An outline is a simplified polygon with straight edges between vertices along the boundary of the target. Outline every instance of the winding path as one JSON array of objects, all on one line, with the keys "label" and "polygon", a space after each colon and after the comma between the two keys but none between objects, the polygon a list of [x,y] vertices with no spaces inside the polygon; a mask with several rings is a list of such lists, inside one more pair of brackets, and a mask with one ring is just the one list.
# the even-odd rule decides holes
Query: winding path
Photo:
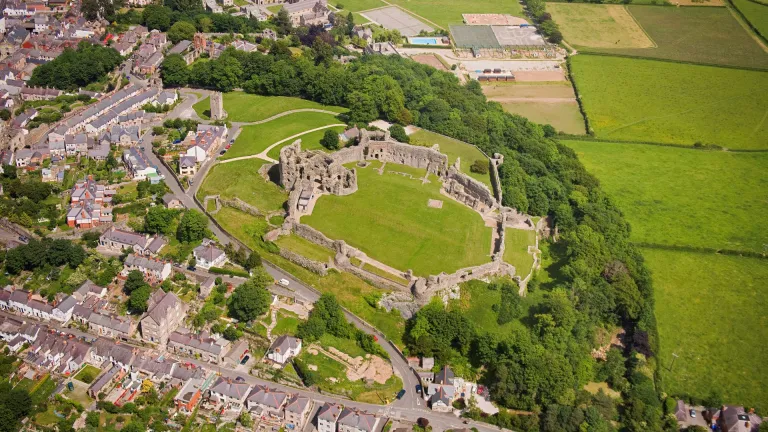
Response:
[{"label": "winding path", "polygon": [[259,158],[276,164],[278,161],[268,156],[268,152],[277,146],[285,142],[313,132],[334,127],[343,127],[347,125],[339,123],[340,124],[331,124],[308,130],[302,132],[281,140],[272,144],[258,154],[238,157],[225,160],[221,160],[217,163],[223,164],[236,161],[255,158]]}]

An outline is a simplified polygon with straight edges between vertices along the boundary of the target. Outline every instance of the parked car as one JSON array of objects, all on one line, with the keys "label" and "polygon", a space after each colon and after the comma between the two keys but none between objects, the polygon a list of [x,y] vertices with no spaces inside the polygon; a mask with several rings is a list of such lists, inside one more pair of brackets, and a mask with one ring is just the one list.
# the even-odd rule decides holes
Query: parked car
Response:
[{"label": "parked car", "polygon": [[278,284],[284,286],[289,286],[289,282],[288,280],[283,278],[278,281]]},{"label": "parked car", "polygon": [[401,389],[397,394],[396,398],[399,399],[400,399],[406,394],[406,390],[405,389]]},{"label": "parked car", "polygon": [[689,413],[691,418],[696,418],[696,411],[694,409],[690,409]]},{"label": "parked car", "polygon": [[220,152],[220,153],[218,154],[223,155],[226,153],[226,149],[221,151]]}]

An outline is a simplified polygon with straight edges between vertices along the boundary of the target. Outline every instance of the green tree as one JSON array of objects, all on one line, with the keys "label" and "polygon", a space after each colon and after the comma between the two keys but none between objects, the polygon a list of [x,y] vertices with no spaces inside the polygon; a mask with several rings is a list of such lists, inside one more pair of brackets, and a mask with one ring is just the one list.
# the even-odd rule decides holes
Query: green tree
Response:
[{"label": "green tree", "polygon": [[348,95],[347,100],[350,111],[350,121],[354,123],[368,123],[379,118],[379,111],[373,98],[367,93],[355,91]]},{"label": "green tree", "polygon": [[7,108],[6,110],[5,108],[0,110],[0,119],[4,121],[6,121],[10,119],[11,117],[11,113]]},{"label": "green tree", "polygon": [[144,223],[144,231],[148,233],[158,234],[160,233],[169,234],[171,233],[172,225],[176,215],[176,211],[159,206],[150,207],[150,208],[145,216]]},{"label": "green tree", "polygon": [[162,31],[166,31],[170,28],[171,22],[171,10],[166,7],[158,5],[149,5],[142,11],[142,19],[145,25],[151,30],[156,29]]},{"label": "green tree", "polygon": [[179,223],[177,231],[177,239],[182,242],[193,242],[202,240],[208,233],[208,219],[204,214],[196,210],[188,210],[184,214]]},{"label": "green tree", "polygon": [[252,321],[265,313],[268,309],[271,302],[271,295],[260,282],[250,278],[249,280],[237,287],[230,298],[228,307],[230,316],[241,321],[246,322]]},{"label": "green tree", "polygon": [[150,286],[145,284],[137,289],[133,290],[130,294],[128,303],[128,307],[132,312],[137,313],[142,313],[146,311],[148,307],[148,301],[151,294],[151,290]]},{"label": "green tree", "polygon": [[327,129],[324,133],[323,137],[319,143],[329,150],[335,150],[339,148],[340,144],[340,140],[337,132],[332,129]]},{"label": "green tree", "polygon": [[[181,87],[187,84],[189,77],[189,70],[186,62],[180,54],[172,54],[164,58],[161,68],[161,75],[164,86],[171,87]],[[161,134],[165,132],[163,129],[160,133]],[[153,134],[155,131],[153,128]],[[157,132],[155,135],[159,135]]]},{"label": "green tree", "polygon": [[239,417],[239,421],[244,428],[249,429],[253,426],[253,421],[249,412],[247,411],[243,411]]},{"label": "green tree", "polygon": [[279,35],[284,36],[290,33],[292,28],[292,23],[289,14],[285,8],[281,8],[278,12],[274,17],[274,21]]},{"label": "green tree", "polygon": [[197,30],[194,24],[186,21],[178,21],[169,28],[166,36],[170,39],[173,44],[177,44],[179,42],[183,40],[192,40]]},{"label": "green tree", "polygon": [[402,125],[398,124],[392,124],[389,129],[390,134],[392,138],[400,142],[409,143],[410,139]]},{"label": "green tree", "polygon": [[139,270],[133,270],[129,272],[129,273],[124,284],[124,291],[129,294],[130,294],[134,291],[147,285],[143,275]]},{"label": "green tree", "polygon": [[252,251],[243,265],[246,270],[251,270],[261,266],[262,262],[260,255],[256,251]]}]

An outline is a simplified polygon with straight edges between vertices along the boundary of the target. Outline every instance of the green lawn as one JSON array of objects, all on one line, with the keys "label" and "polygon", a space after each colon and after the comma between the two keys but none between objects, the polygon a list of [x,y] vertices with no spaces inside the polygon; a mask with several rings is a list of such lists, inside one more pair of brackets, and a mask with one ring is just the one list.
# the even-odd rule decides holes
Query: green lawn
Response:
[{"label": "green lawn", "polygon": [[658,47],[654,48],[590,48],[589,50],[630,55],[719,65],[740,66],[768,69],[768,56],[759,45],[739,23],[727,8],[715,7],[661,7],[642,5],[629,5],[628,10]]},{"label": "green lawn", "polygon": [[[308,108],[329,110],[340,113],[345,112],[346,108],[324,105],[300,98],[276,96],[263,96],[239,92],[230,92],[223,95],[224,109],[228,115],[227,120],[235,122],[252,122],[266,119],[280,113],[291,110]],[[198,115],[205,119],[210,118],[204,113],[210,109],[210,98],[205,98],[193,106]]]},{"label": "green lawn", "polygon": [[[229,151],[218,159],[224,160],[244,156],[259,154],[271,145],[279,141],[306,131],[327,125],[344,123],[333,115],[314,112],[302,112],[284,116],[260,125],[244,126]],[[285,145],[291,144],[290,140]]]},{"label": "green lawn", "polygon": [[295,313],[280,309],[277,314],[277,321],[272,331],[272,336],[287,335],[295,335],[297,330],[298,325],[300,322],[300,320]]},{"label": "green lawn", "polygon": [[493,190],[491,185],[490,174],[482,174],[471,172],[469,167],[477,160],[481,160],[487,163],[488,159],[477,147],[470,144],[429,131],[422,129],[410,135],[411,142],[416,145],[421,145],[430,147],[435,144],[439,144],[440,151],[448,156],[448,162],[450,166],[455,162],[457,158],[460,158],[460,171],[481,182]]},{"label": "green lawn", "polygon": [[[485,226],[481,217],[469,208],[443,196],[439,192],[441,185],[436,181],[427,184],[399,175],[385,173],[381,175],[370,166],[362,169],[357,168],[359,191],[347,196],[323,195],[318,201],[311,215],[302,217],[302,222],[314,227],[334,239],[343,239],[375,259],[403,271],[411,269],[419,276],[436,275],[443,271],[449,273],[461,268],[482,264],[490,260],[491,228]],[[428,208],[428,199],[443,200],[442,209]]]},{"label": "green lawn", "polygon": [[267,10],[268,10],[273,13],[278,13],[281,8],[282,10],[282,5],[274,5],[272,6],[267,6]]},{"label": "green lawn", "polygon": [[267,212],[282,209],[284,203],[287,199],[287,194],[281,187],[270,181],[266,181],[258,172],[259,168],[267,162],[260,159],[250,159],[214,165],[206,177],[197,194],[201,202],[205,196],[219,194],[223,197],[228,198],[237,197],[263,211]]},{"label": "green lawn", "polygon": [[533,255],[528,252],[528,245],[535,245],[536,233],[532,230],[524,230],[508,228],[505,231],[505,249],[503,257],[504,261],[515,266],[517,275],[524,279],[531,271],[534,261]]},{"label": "green lawn", "polygon": [[642,140],[690,145],[699,142],[737,149],[768,149],[768,122],[766,118],[768,107],[768,72],[740,70],[601,56],[579,55],[572,58],[572,70],[591,126],[599,138],[626,140]]},{"label": "green lawn", "polygon": [[600,179],[602,186],[625,214],[632,227],[633,241],[673,245],[687,245],[699,247],[736,249],[763,252],[768,241],[768,233],[761,222],[768,219],[768,202],[765,198],[768,190],[768,153],[736,153],[717,151],[704,151],[644,145],[603,143],[579,141],[562,141],[574,149],[588,170]]},{"label": "green lawn", "polygon": [[363,263],[362,269],[369,272],[389,280],[400,284],[408,286],[410,282],[406,279],[390,273],[372,265],[367,263]]},{"label": "green lawn", "polygon": [[[763,360],[768,359],[768,316],[765,312],[768,304],[768,261],[749,258],[643,249],[647,264],[653,273],[656,311],[661,347],[658,359],[665,389],[669,393],[687,393],[701,397],[708,397],[713,390],[718,390],[726,402],[750,407],[755,405],[768,406],[768,371]],[[679,356],[672,366],[673,353]]]},{"label": "green lawn", "polygon": [[470,2],[462,2],[454,0],[393,0],[389,2],[398,5],[412,12],[425,18],[446,29],[452,24],[463,24],[462,14],[475,13],[473,14],[486,13],[492,13],[509,14],[520,17],[525,17],[522,11],[522,7],[519,2],[506,0],[478,0]]},{"label": "green lawn", "polygon": [[[358,12],[381,7],[388,6],[380,0],[332,0],[328,4],[336,7],[343,6],[343,12],[345,17],[347,12]],[[360,24],[356,19],[355,23]]]},{"label": "green lawn", "polygon": [[92,383],[101,372],[100,369],[90,365],[86,365],[75,375],[74,379],[76,379],[87,384]]},{"label": "green lawn", "polygon": [[287,236],[282,236],[275,242],[278,246],[299,254],[307,258],[324,263],[328,263],[335,255],[333,251],[296,235],[289,235]]},{"label": "green lawn", "polygon": [[322,337],[318,340],[319,345],[327,349],[333,347],[353,357],[364,357],[367,353],[359,346],[355,340],[351,339],[345,339],[334,336],[328,333],[324,333]]},{"label": "green lawn", "polygon": [[768,40],[768,5],[758,4],[749,0],[732,0],[733,4],[759,32],[764,37]]},{"label": "green lawn", "polygon": [[268,227],[265,220],[231,208],[225,208],[215,215],[216,220],[230,233],[250,247],[258,250],[268,260],[321,292],[335,294],[340,304],[379,330],[398,346],[403,347],[402,337],[404,326],[404,320],[396,310],[389,312],[382,309],[372,307],[363,299],[366,295],[382,293],[382,290],[375,288],[361,279],[349,273],[332,271],[325,276],[320,276],[264,249],[261,236],[267,231]]},{"label": "green lawn", "polygon": [[[417,168],[409,166],[396,164],[387,164],[385,168],[385,173],[392,173],[402,175],[402,174],[409,175],[415,179],[423,179],[427,174],[426,169],[422,168]],[[432,180],[434,181],[434,175],[431,175]]]},{"label": "green lawn", "polygon": [[[320,141],[323,137],[327,129],[307,133],[301,136],[296,139],[301,139],[301,146],[302,150],[320,150],[328,152],[328,150],[320,144]],[[292,144],[293,140],[291,140],[277,146],[270,150],[267,155],[273,159],[278,160],[281,149],[286,146]],[[338,126],[338,127],[327,128],[337,133],[344,133],[345,127]]]}]

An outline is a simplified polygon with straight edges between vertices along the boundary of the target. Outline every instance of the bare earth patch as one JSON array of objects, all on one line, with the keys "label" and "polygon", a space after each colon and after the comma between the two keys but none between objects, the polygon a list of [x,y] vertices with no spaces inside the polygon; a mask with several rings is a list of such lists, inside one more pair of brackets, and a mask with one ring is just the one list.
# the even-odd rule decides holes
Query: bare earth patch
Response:
[{"label": "bare earth patch", "polygon": [[558,81],[567,81],[562,69],[555,71],[513,71],[515,77],[515,81],[520,82],[535,82]]},{"label": "bare earth patch", "polygon": [[444,71],[448,70],[439,59],[435,55],[431,54],[418,54],[420,55],[415,55],[410,58],[419,63],[431,66],[439,70]]},{"label": "bare earth patch", "polygon": [[443,201],[441,200],[429,199],[428,202],[428,206],[431,208],[438,208],[438,209],[443,207]]}]

